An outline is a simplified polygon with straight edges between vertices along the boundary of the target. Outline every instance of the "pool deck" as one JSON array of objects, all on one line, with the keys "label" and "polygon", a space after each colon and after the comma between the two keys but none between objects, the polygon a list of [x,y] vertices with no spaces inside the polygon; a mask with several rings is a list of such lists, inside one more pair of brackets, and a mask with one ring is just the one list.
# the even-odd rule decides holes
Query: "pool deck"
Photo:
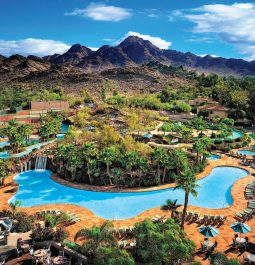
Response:
[{"label": "pool deck", "polygon": [[[234,202],[229,208],[219,209],[212,209],[190,206],[189,205],[188,210],[197,212],[202,215],[206,214],[211,215],[223,215],[228,217],[224,224],[218,228],[219,234],[217,237],[212,239],[212,241],[217,240],[218,244],[217,251],[226,251],[231,243],[234,233],[230,227],[230,225],[236,221],[234,217],[237,212],[241,211],[247,207],[247,201],[244,196],[244,190],[247,184],[255,179],[253,176],[249,175],[235,182],[232,188],[232,194]],[[97,216],[87,209],[86,208],[70,204],[50,204],[50,205],[30,207],[28,208],[20,208],[20,210],[33,215],[36,211],[47,210],[57,210],[66,212],[69,211],[80,217],[81,221],[67,228],[70,234],[70,239],[73,240],[74,236],[79,229],[86,227],[91,227],[94,225],[101,225],[105,220]],[[198,174],[197,178],[200,179],[210,174],[213,168],[220,166],[235,166],[246,170],[253,174],[255,170],[239,164],[239,160],[221,154],[221,159],[210,161],[204,172]],[[126,220],[119,220],[113,221],[115,227],[123,227],[132,226],[137,222],[142,221],[147,218],[151,218],[156,215],[169,216],[169,213],[162,211],[158,206],[157,208],[149,209],[133,218]],[[0,210],[7,209],[9,208],[8,201],[16,192],[18,188],[18,184],[13,180],[14,174],[5,180],[5,186],[0,188],[0,195],[1,201]],[[200,248],[200,242],[202,242],[204,237],[199,233],[197,224],[185,224],[185,230],[189,238],[193,240],[196,244]],[[255,217],[253,219],[247,222],[253,229],[250,233],[246,234],[251,242],[255,243]],[[170,184],[147,189],[139,189],[140,191],[157,190],[174,186],[174,184]],[[237,253],[229,252],[228,257],[242,258],[242,256],[238,257]],[[75,187],[82,189],[87,188],[87,186],[75,184]],[[97,190],[108,191],[104,189],[97,186]],[[208,261],[202,261],[203,264],[209,264]],[[201,261],[201,257],[197,256],[196,258]],[[61,179],[61,183],[66,185],[67,183],[62,183]]]}]

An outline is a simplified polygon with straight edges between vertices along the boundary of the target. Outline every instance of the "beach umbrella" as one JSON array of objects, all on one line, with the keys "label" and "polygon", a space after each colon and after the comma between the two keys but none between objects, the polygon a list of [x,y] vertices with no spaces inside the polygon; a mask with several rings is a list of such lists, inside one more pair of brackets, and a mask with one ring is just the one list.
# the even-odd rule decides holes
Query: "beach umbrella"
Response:
[{"label": "beach umbrella", "polygon": [[248,225],[244,223],[240,222],[237,222],[235,223],[230,226],[234,232],[238,233],[242,233],[243,234],[247,233],[251,231],[251,227]]},{"label": "beach umbrella", "polygon": [[211,226],[204,226],[200,228],[199,227],[199,232],[206,237],[214,237],[218,235],[219,233],[217,229]]}]

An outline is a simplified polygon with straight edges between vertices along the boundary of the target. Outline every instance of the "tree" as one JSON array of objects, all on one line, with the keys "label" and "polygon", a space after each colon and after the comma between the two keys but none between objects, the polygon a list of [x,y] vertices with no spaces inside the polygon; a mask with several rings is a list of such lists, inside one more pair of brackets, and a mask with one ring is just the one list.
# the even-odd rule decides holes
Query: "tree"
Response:
[{"label": "tree", "polygon": [[0,159],[0,186],[4,186],[4,181],[5,179],[8,175],[8,169],[10,165],[10,162],[7,160]]},{"label": "tree", "polygon": [[189,264],[193,259],[193,255],[195,247],[195,244],[187,238],[183,231],[181,230],[179,225],[173,219],[169,219],[164,223],[154,223],[148,219],[140,223],[135,224],[134,235],[136,242],[136,246],[134,250],[134,255],[136,258],[137,264],[159,265],[166,264]]},{"label": "tree", "polygon": [[142,185],[141,184],[142,174],[146,173],[148,170],[148,159],[145,157],[139,157],[137,161],[137,166],[139,173],[139,182],[138,186]]},{"label": "tree", "polygon": [[182,127],[181,132],[180,131],[182,139],[184,143],[186,143],[190,141],[191,141],[192,137],[193,134],[192,129],[186,127]]},{"label": "tree", "polygon": [[197,196],[197,191],[196,189],[200,186],[196,183],[196,179],[193,172],[192,171],[187,165],[186,167],[181,173],[180,171],[180,175],[176,177],[176,185],[175,189],[180,189],[184,191],[185,193],[184,207],[183,210],[181,224],[181,228],[184,229],[184,224],[187,211],[188,204],[189,200],[189,195],[192,194],[193,196]]},{"label": "tree", "polygon": [[109,182],[111,186],[112,184],[112,178],[110,170],[110,166],[116,161],[119,155],[119,152],[115,146],[110,146],[112,147],[107,147],[101,150],[99,157],[102,162],[106,165],[106,171],[109,178]]},{"label": "tree", "polygon": [[196,158],[196,163],[197,165],[200,161],[200,157],[204,158],[203,159],[203,163],[205,161],[208,151],[208,149],[211,145],[212,144],[212,140],[210,138],[206,137],[203,137],[196,140],[193,145],[193,148],[196,152],[197,153]]},{"label": "tree", "polygon": [[197,117],[193,119],[192,118],[191,125],[199,132],[200,137],[202,137],[203,133],[203,132],[206,128],[206,123],[203,119],[202,117]]},{"label": "tree", "polygon": [[125,250],[120,249],[117,247],[99,247],[94,258],[94,260],[93,264],[98,265],[135,265],[135,263],[133,257]]},{"label": "tree", "polygon": [[165,204],[161,206],[161,208],[162,210],[171,212],[171,218],[173,218],[177,211],[176,211],[181,205],[182,204],[177,204],[177,199],[173,201],[174,200],[168,199]]},{"label": "tree", "polygon": [[100,247],[116,247],[117,243],[113,235],[113,224],[110,222],[106,222],[99,227],[94,225],[91,229],[86,228],[82,229],[76,233],[75,238],[76,241],[79,237],[80,238],[86,239],[82,246],[81,249],[82,253],[89,257],[91,261],[93,261]]},{"label": "tree", "polygon": [[119,142],[121,138],[119,133],[112,126],[108,125],[105,125],[100,129],[101,130],[96,132],[96,139],[101,147],[108,147],[115,144]]},{"label": "tree", "polygon": [[162,148],[156,148],[154,150],[153,149],[152,158],[157,167],[156,175],[157,177],[157,183],[160,183],[161,179],[161,166],[163,163],[164,160],[165,162],[165,158],[167,155],[166,150]]},{"label": "tree", "polygon": [[32,129],[30,124],[22,124],[19,129],[20,133],[24,136],[26,144],[26,145],[28,144],[30,139],[28,138],[30,137],[32,133]]},{"label": "tree", "polygon": [[40,121],[40,126],[39,133],[41,137],[43,140],[47,140],[51,138],[51,137],[55,137],[57,133],[59,133],[60,130],[63,117],[61,114],[54,112],[50,112],[45,115],[46,116],[41,116]]},{"label": "tree", "polygon": [[98,155],[98,151],[94,143],[90,142],[86,142],[88,143],[83,144],[82,149],[82,156],[85,160],[87,165],[87,172],[89,179],[89,183],[92,184],[92,176],[91,174],[95,164],[95,159],[97,159]]},{"label": "tree", "polygon": [[22,203],[20,202],[22,201],[16,200],[13,202],[12,202],[9,204],[11,208],[12,212],[12,214],[13,218],[14,218],[16,214],[19,207],[21,207]]},{"label": "tree", "polygon": [[171,132],[173,129],[173,124],[168,122],[166,123],[165,123],[161,126],[160,130],[161,129],[164,133],[165,136],[166,132]]},{"label": "tree", "polygon": [[12,120],[8,122],[8,125],[0,130],[0,136],[5,137],[7,137],[10,143],[10,146],[13,151],[14,152],[18,152],[20,148],[24,143],[24,134],[22,125],[19,125],[17,121],[16,120]]},{"label": "tree", "polygon": [[80,128],[84,128],[89,122],[89,120],[91,116],[91,110],[88,108],[81,108],[83,109],[78,110],[76,114],[73,119],[73,122],[76,127]]}]

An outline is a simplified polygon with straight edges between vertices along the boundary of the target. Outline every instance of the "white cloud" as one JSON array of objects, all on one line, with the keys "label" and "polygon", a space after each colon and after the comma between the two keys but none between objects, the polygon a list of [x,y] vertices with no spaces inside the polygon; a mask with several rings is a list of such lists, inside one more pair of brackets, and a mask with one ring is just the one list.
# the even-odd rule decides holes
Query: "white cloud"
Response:
[{"label": "white cloud", "polygon": [[213,34],[223,41],[233,46],[248,59],[255,59],[255,4],[251,3],[235,3],[231,5],[221,4],[215,4],[205,5],[195,9],[190,10],[187,14],[180,13],[180,16],[196,24],[193,30],[194,33]]},{"label": "white cloud", "polygon": [[100,48],[95,47],[87,47],[93,51],[96,51]]},{"label": "white cloud", "polygon": [[117,22],[128,18],[132,16],[131,10],[129,9],[124,8],[120,7],[106,5],[104,4],[99,4],[91,2],[85,9],[75,9],[73,12],[69,13],[65,13],[65,15],[78,16],[80,16],[90,18],[97,21],[110,21]]},{"label": "white cloud", "polygon": [[53,40],[46,40],[40,39],[26,38],[28,39],[18,40],[0,40],[0,54],[7,56],[9,56],[15,54],[20,54],[25,56],[30,55],[43,56],[47,55],[51,55],[57,53],[61,54],[67,51],[70,47],[70,46],[62,42]]},{"label": "white cloud", "polygon": [[168,49],[171,45],[172,43],[163,39],[159,37],[156,37],[144,34],[141,34],[137,32],[129,31],[124,37],[122,40],[128,37],[129,36],[136,36],[145,40],[147,40],[149,41],[156,46],[162,49]]},{"label": "white cloud", "polygon": [[198,54],[198,56],[203,57],[210,56],[214,58],[220,57],[219,56],[212,54]]}]

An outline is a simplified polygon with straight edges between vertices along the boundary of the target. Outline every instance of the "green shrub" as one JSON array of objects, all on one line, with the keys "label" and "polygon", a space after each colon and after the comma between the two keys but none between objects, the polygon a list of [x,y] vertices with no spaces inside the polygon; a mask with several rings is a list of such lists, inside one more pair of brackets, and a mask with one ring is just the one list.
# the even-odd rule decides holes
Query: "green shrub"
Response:
[{"label": "green shrub", "polygon": [[34,225],[34,222],[33,217],[30,216],[25,213],[21,212],[20,212],[15,215],[15,220],[16,218],[17,224],[15,226],[15,231],[19,233],[24,233],[29,231],[33,229]]},{"label": "green shrub", "polygon": [[58,242],[63,242],[69,235],[69,234],[65,228],[66,227],[59,227],[61,228],[57,228],[54,235],[54,240]]},{"label": "green shrub", "polygon": [[45,226],[48,227],[52,227],[52,228],[56,226],[57,224],[57,216],[52,214],[46,214],[45,217]]},{"label": "green shrub", "polygon": [[68,240],[64,240],[63,243],[64,245],[73,250],[77,252],[80,252],[81,246],[78,244],[77,244],[74,242]]},{"label": "green shrub", "polygon": [[216,144],[222,144],[223,142],[223,140],[221,139],[215,139],[214,142]]}]

